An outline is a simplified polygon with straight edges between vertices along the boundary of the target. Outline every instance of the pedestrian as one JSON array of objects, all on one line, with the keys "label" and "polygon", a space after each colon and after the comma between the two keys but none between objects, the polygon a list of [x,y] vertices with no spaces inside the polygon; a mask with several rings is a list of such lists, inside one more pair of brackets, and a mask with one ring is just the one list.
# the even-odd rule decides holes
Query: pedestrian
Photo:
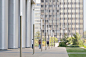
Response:
[{"label": "pedestrian", "polygon": [[49,39],[47,42],[47,46],[49,46]]},{"label": "pedestrian", "polygon": [[39,49],[41,49],[41,40],[39,40]]}]

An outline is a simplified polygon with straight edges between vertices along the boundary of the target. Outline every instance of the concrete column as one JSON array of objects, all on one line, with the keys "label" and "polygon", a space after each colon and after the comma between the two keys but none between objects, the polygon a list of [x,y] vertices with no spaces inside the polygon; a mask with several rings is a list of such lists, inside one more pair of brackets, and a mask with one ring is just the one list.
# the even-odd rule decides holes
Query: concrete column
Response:
[{"label": "concrete column", "polygon": [[8,49],[8,0],[0,0],[0,49]]},{"label": "concrete column", "polygon": [[19,11],[18,4],[18,0],[9,0],[9,9],[8,22],[8,32],[9,30],[8,35],[8,48],[18,48],[18,24],[19,14],[18,9]]},{"label": "concrete column", "polygon": [[33,40],[32,40],[33,38],[33,31],[34,27],[33,29],[34,19],[34,4],[32,4],[32,18],[30,19],[31,21],[31,26],[30,24],[31,30],[31,42],[32,42],[31,45],[33,44]]},{"label": "concrete column", "polygon": [[25,33],[26,29],[26,25],[25,27],[26,23],[25,24],[26,19],[26,5],[25,7],[26,0],[21,0],[22,2],[22,11],[21,9],[22,13],[22,47],[25,47],[25,41],[26,35],[25,37],[26,31]]},{"label": "concrete column", "polygon": [[26,28],[27,30],[26,35],[27,33],[26,40],[26,45],[25,43],[26,46],[24,47],[31,47],[31,34],[30,36],[31,26],[30,28],[31,24],[30,26],[31,20],[31,0],[27,0],[27,24]]}]

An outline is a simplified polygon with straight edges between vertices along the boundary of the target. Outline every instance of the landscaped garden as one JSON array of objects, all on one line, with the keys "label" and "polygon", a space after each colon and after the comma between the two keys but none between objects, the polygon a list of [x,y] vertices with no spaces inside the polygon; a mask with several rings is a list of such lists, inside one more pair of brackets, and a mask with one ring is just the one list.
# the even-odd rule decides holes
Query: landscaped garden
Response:
[{"label": "landscaped garden", "polygon": [[86,49],[78,47],[66,47],[67,52],[69,57],[86,57]]},{"label": "landscaped garden", "polygon": [[82,38],[82,36],[78,33],[75,34],[71,37],[67,37],[66,33],[64,37],[63,39],[62,37],[60,44],[59,42],[59,47],[66,47],[67,52],[69,56],[70,57],[86,57],[86,39]]}]

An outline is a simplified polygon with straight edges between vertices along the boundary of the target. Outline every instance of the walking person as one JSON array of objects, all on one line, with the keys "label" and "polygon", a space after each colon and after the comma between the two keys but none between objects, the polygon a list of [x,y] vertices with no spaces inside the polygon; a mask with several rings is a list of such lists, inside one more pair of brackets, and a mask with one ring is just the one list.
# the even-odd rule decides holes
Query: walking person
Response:
[{"label": "walking person", "polygon": [[49,47],[49,39],[47,42],[47,46]]},{"label": "walking person", "polygon": [[41,49],[41,40],[39,40],[39,49]]}]

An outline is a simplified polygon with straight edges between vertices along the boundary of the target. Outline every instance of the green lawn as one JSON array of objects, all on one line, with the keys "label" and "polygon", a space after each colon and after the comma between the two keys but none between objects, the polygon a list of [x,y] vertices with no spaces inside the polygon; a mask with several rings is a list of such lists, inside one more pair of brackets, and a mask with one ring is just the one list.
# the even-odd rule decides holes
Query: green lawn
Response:
[{"label": "green lawn", "polygon": [[86,54],[69,54],[68,53],[69,57],[86,57]]},{"label": "green lawn", "polygon": [[77,47],[73,48],[75,47],[67,47],[67,52],[86,52],[86,49]]},{"label": "green lawn", "polygon": [[86,54],[79,54],[78,55],[77,52],[81,52],[79,53],[84,52],[85,53],[86,51],[86,49],[81,48],[77,47],[68,47],[66,48],[67,52],[67,53],[70,52],[68,53],[73,52],[75,52],[76,54],[67,54],[70,56],[68,57],[86,57]]}]

